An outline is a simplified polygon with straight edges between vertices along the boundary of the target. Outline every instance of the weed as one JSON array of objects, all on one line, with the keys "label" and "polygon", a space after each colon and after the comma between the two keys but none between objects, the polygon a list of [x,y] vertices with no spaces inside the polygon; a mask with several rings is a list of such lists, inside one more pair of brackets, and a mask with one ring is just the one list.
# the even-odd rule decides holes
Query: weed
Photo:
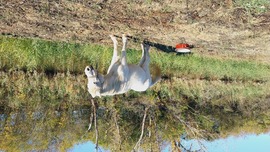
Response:
[{"label": "weed", "polygon": [[257,14],[262,13],[267,11],[269,6],[270,6],[270,1],[268,0],[237,0],[235,1],[236,5],[237,5],[241,7],[244,7],[248,12]]}]

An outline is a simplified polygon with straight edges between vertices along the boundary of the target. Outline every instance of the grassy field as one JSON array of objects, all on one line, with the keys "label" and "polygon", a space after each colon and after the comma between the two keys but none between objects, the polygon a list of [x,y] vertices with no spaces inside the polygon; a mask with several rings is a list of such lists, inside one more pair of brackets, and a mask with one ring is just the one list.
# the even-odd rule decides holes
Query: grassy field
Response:
[{"label": "grassy field", "polygon": [[[171,53],[171,54],[160,52],[152,47],[151,56],[151,64],[155,64],[161,67],[163,79],[152,89],[146,92],[146,95],[150,97],[157,97],[162,101],[168,101],[172,100],[180,102],[194,102],[199,105],[209,104],[217,106],[224,106],[226,110],[233,111],[238,110],[247,113],[250,108],[246,104],[252,105],[253,102],[264,102],[269,100],[270,84],[270,66],[256,61],[211,58],[196,54],[185,56],[181,56]],[[98,45],[46,41],[37,39],[13,38],[2,36],[0,40],[0,68],[3,74],[2,87],[11,89],[2,89],[2,97],[8,97],[5,95],[17,89],[20,95],[15,94],[15,98],[23,96],[33,96],[34,91],[38,86],[45,87],[42,91],[47,91],[45,94],[53,99],[69,97],[71,100],[75,97],[85,101],[87,92],[85,88],[86,84],[86,80],[83,72],[86,65],[98,65],[98,69],[101,73],[105,74],[111,58],[112,52],[112,48]],[[141,51],[131,49],[127,51],[129,63],[137,63],[140,58]],[[131,92],[126,95],[138,97],[139,93]],[[61,74],[68,77],[61,81]],[[11,73],[19,78],[7,76]],[[54,81],[50,82],[52,76]],[[13,83],[8,83],[5,79]],[[235,109],[235,104],[239,106]],[[40,79],[44,80],[44,82],[38,80]],[[27,77],[22,73],[26,73]],[[23,80],[26,78],[30,80]],[[12,86],[11,84],[18,84]],[[57,93],[62,92],[61,95]]]},{"label": "grassy field", "polygon": [[[84,67],[89,64],[98,65],[98,69],[103,73],[106,71],[111,59],[112,53],[112,48],[98,45],[69,43],[63,42],[54,42],[35,39],[11,38],[2,36],[0,39],[1,48],[0,49],[0,57],[1,61],[0,68],[3,71],[16,70],[35,71],[33,70],[44,72],[48,71],[55,72],[69,72],[77,74],[82,74]],[[198,54],[187,56],[178,56],[174,54],[168,54],[160,52],[153,48],[151,54],[151,63],[156,64],[162,68],[163,75],[167,76],[171,75],[175,77],[193,79],[219,80],[224,81],[251,81],[261,83],[268,81],[270,72],[270,65],[246,60],[221,59],[217,59],[209,57],[205,57]],[[128,50],[128,62],[137,64],[140,59],[141,50]]]}]

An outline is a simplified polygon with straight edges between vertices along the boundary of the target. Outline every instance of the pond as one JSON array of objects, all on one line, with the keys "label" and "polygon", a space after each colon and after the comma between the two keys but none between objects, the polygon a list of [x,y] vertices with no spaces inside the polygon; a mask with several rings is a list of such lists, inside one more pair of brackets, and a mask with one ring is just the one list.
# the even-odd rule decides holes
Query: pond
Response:
[{"label": "pond", "polygon": [[[97,110],[98,145],[98,151],[129,151],[133,150],[141,135],[142,122],[145,121],[144,133],[140,142],[135,150],[146,151],[162,151],[164,152],[182,150],[180,151],[206,151],[213,152],[217,151],[221,152],[232,151],[265,151],[269,150],[270,134],[266,132],[258,135],[245,132],[238,134],[228,135],[222,137],[222,133],[213,132],[213,127],[209,130],[203,129],[197,121],[195,126],[186,127],[181,123],[188,123],[185,125],[191,125],[191,123],[183,122],[178,122],[167,114],[158,117],[154,114],[158,112],[150,108],[149,109],[145,120],[144,116],[145,109],[142,108],[138,111],[132,111],[128,108],[122,108],[121,111],[113,110],[108,107],[100,107]],[[1,142],[1,150],[4,151],[67,151],[71,152],[96,151],[96,135],[94,123],[89,130],[89,123],[92,116],[92,108],[89,106],[76,106],[63,110],[52,109],[43,105],[40,105],[35,108],[30,108],[12,109],[1,107],[0,124],[0,131],[2,137]],[[192,129],[196,134],[190,134]],[[196,121],[190,118],[189,121]]]},{"label": "pond", "polygon": [[[232,136],[225,138],[221,139],[217,139],[213,141],[208,141],[202,140],[204,141],[190,140],[182,140],[182,145],[184,146],[179,148],[183,151],[198,151],[219,152],[252,152],[256,151],[265,152],[269,151],[270,147],[269,143],[270,139],[270,133],[267,133],[263,134],[258,134],[260,135],[252,134],[244,134],[240,136]],[[91,151],[95,151],[95,145],[93,142],[89,141],[83,143],[77,144],[72,147],[67,151],[74,152]],[[168,145],[162,150],[160,151],[164,152],[167,152],[172,151],[170,144],[168,142]],[[103,149],[102,149],[100,150],[106,152],[111,150]],[[202,148],[203,145],[203,150]]]},{"label": "pond", "polygon": [[[34,72],[13,71],[9,73],[0,72],[0,151],[116,151],[218,151],[253,151],[254,148],[260,151],[264,151],[269,148],[266,143],[269,139],[270,121],[268,103],[266,100],[256,101],[252,108],[243,104],[230,100],[219,101],[212,99],[208,101],[199,98],[187,96],[183,92],[177,96],[165,91],[169,89],[168,85],[176,84],[173,79],[168,80],[164,80],[153,89],[142,93],[138,93],[131,91],[123,95],[92,99],[86,88],[86,78],[80,74],[75,75],[68,73],[58,73],[53,75],[39,74]],[[161,87],[166,90],[158,91]]]}]

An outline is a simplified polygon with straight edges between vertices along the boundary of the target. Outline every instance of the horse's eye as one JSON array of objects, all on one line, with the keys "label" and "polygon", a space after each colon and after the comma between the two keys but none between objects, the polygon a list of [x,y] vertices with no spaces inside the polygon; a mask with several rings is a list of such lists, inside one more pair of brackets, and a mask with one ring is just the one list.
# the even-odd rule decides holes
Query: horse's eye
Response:
[{"label": "horse's eye", "polygon": [[95,84],[97,84],[97,82],[92,82]]},{"label": "horse's eye", "polygon": [[90,71],[90,68],[87,68],[87,71]]}]

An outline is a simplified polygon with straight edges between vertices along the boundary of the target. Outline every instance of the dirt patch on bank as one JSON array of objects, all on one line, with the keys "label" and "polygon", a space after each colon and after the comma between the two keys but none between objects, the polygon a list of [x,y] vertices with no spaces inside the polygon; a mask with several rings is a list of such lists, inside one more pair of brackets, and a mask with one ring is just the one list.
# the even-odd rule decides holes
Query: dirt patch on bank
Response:
[{"label": "dirt patch on bank", "polygon": [[158,1],[144,1],[140,0],[124,1],[118,1],[102,0],[89,2],[82,0],[44,1],[36,1],[32,0],[28,1],[13,0],[9,1],[1,1],[0,12],[0,28],[2,35],[9,35],[44,39],[56,41],[65,41],[85,43],[96,43],[104,45],[112,45],[108,35],[113,33],[117,34],[128,33],[133,36],[142,39],[147,39],[153,42],[173,46],[177,43],[184,42],[195,45],[194,53],[210,56],[224,58],[237,58],[255,60],[266,63],[270,63],[270,12],[254,14],[243,8],[235,6],[230,3],[219,2],[218,0],[202,2],[190,1],[185,1],[181,2],[172,0]]}]

